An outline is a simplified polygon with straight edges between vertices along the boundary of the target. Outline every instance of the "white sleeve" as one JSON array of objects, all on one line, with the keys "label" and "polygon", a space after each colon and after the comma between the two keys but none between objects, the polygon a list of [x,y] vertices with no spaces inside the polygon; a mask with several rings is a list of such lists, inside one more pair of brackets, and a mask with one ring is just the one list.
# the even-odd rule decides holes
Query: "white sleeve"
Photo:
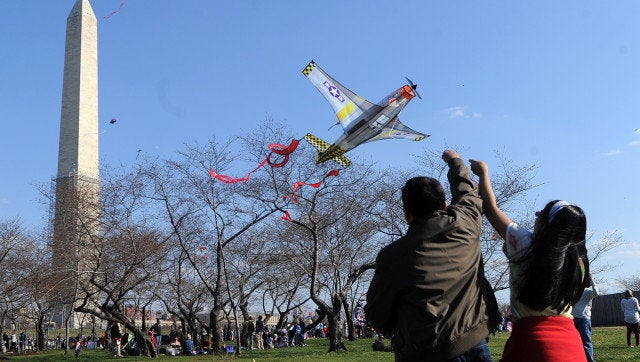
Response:
[{"label": "white sleeve", "polygon": [[527,248],[531,245],[532,233],[525,229],[519,227],[517,223],[512,223],[507,226],[506,237],[506,245],[507,255],[511,258],[516,258],[520,257]]}]

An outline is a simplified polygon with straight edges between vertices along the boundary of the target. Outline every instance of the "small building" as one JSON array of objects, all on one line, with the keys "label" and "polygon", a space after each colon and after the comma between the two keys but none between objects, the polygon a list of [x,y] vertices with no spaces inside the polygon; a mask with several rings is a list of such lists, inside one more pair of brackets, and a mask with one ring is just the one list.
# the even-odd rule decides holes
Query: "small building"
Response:
[{"label": "small building", "polygon": [[[591,318],[592,326],[623,326],[625,325],[623,313],[621,307],[621,301],[624,297],[624,293],[617,293],[613,294],[601,295],[592,300]],[[633,293],[634,297],[640,299],[640,291],[634,291]]]}]

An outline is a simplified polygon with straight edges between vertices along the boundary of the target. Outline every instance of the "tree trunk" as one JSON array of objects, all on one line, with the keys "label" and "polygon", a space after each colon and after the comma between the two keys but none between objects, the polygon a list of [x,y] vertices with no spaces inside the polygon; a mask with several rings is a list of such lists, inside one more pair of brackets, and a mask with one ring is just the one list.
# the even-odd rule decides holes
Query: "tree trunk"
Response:
[{"label": "tree trunk", "polygon": [[141,327],[142,331],[146,331],[147,330],[146,323],[146,315],[147,309],[146,311],[146,306],[143,306],[142,309],[142,314]]},{"label": "tree trunk", "polygon": [[38,351],[43,351],[45,346],[44,329],[44,325],[45,313],[41,312],[38,313],[38,314],[36,326],[36,347]]},{"label": "tree trunk", "polygon": [[281,313],[280,312],[278,321],[276,325],[276,329],[280,329],[286,325],[288,318],[289,313]]},{"label": "tree trunk", "polygon": [[157,352],[151,339],[149,335],[138,328],[134,325],[129,323],[125,323],[125,327],[133,334],[136,341],[142,341],[142,344],[140,346],[141,354],[153,358],[157,358]]},{"label": "tree trunk", "polygon": [[354,341],[356,340],[354,332],[354,328],[353,317],[350,312],[349,303],[345,300],[343,300],[342,303],[343,306],[347,324],[347,337],[349,341]]},{"label": "tree trunk", "polygon": [[340,324],[339,313],[330,313],[327,315],[328,325],[328,330],[329,348],[328,352],[335,352],[341,350],[347,350],[342,340],[342,334],[340,330]]},{"label": "tree trunk", "polygon": [[221,340],[219,324],[219,318],[220,310],[216,308],[212,308],[209,318],[210,319],[209,323],[211,332],[212,340],[212,348],[215,352],[219,352],[221,349],[220,339]]}]

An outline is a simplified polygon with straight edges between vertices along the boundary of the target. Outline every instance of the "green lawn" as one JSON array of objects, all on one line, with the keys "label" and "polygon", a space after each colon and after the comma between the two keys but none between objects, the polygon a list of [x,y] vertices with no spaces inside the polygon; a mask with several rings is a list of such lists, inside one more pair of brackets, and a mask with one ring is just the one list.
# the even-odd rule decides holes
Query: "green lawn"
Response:
[{"label": "green lawn", "polygon": [[[164,361],[188,361],[192,362],[201,361],[259,361],[263,362],[278,361],[393,361],[393,354],[386,352],[373,352],[371,348],[374,339],[364,339],[351,342],[345,341],[348,352],[333,353],[327,354],[328,344],[326,340],[316,339],[310,339],[307,347],[284,348],[258,351],[243,351],[240,356],[213,356],[209,355],[201,356],[161,356],[155,360]],[[595,357],[597,361],[621,361],[640,360],[640,348],[626,348],[626,331],[625,327],[599,327],[594,329],[593,333]],[[73,354],[66,356],[60,351],[47,351],[43,353],[19,356],[9,354],[2,357],[12,361],[72,361],[76,360]],[[489,344],[494,360],[499,361],[504,345],[509,335],[508,333],[499,333],[492,337]],[[116,359],[106,352],[101,350],[83,350],[78,361],[111,361]],[[144,357],[124,357],[123,360],[130,361],[148,361],[151,359]]]}]

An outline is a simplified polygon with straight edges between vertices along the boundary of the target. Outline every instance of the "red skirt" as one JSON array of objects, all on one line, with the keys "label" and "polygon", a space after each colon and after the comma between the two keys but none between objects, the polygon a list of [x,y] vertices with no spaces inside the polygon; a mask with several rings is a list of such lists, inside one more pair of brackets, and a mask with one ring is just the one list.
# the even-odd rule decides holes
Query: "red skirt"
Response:
[{"label": "red skirt", "polygon": [[521,362],[526,361],[547,362],[586,361],[586,354],[579,334],[571,318],[556,316],[534,316],[522,318],[516,321],[513,327],[513,331],[506,343],[501,361],[506,362]]}]

